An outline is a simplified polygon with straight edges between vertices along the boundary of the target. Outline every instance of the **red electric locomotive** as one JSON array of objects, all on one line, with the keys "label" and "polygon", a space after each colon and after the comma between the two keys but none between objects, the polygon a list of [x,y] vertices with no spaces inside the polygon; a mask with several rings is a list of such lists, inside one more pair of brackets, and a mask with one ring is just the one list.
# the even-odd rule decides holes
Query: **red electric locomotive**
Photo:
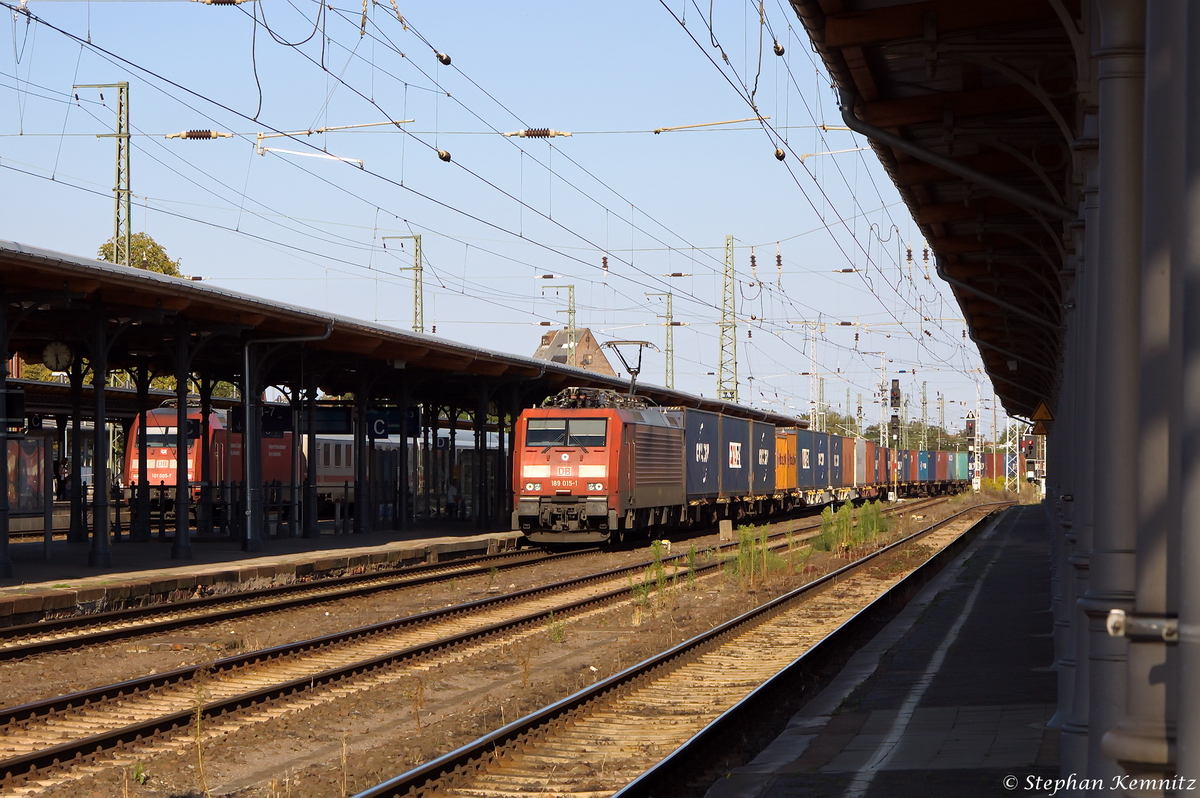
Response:
[{"label": "red electric locomotive", "polygon": [[569,394],[556,396],[552,406],[525,410],[516,423],[514,443],[514,528],[524,530],[531,541],[543,543],[579,543],[621,540],[632,530],[680,520],[669,516],[684,506],[684,433],[680,419],[609,391],[574,389]]}]

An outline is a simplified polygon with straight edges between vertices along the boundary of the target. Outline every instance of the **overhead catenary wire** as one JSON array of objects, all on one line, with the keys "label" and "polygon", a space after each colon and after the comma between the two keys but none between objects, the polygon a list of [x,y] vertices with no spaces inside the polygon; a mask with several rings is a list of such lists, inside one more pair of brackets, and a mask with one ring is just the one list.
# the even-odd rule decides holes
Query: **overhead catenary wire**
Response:
[{"label": "overhead catenary wire", "polygon": [[[33,20],[75,41],[80,42],[107,58],[117,61],[197,98],[210,103],[224,111],[233,114],[249,121],[255,121],[248,116],[166,77],[91,42],[84,42],[80,37],[39,18],[35,15],[29,14]],[[502,232],[515,235],[514,231],[456,207],[409,186],[402,185],[384,175],[366,169],[365,172],[386,182],[422,198],[434,204]],[[525,236],[519,237],[544,249],[561,254],[553,247]],[[592,263],[570,255],[564,255],[567,259],[575,261],[590,268]],[[325,179],[318,175],[313,175],[340,191],[344,188]],[[704,303],[698,298],[687,294],[683,294],[694,301]],[[10,3],[4,1],[1,5],[16,10]],[[265,125],[276,133],[283,133],[284,131]],[[641,287],[645,284],[633,280]]]},{"label": "overhead catenary wire", "polygon": [[[687,34],[710,62],[751,108],[757,112],[757,110],[752,101],[747,95],[747,88],[744,81],[739,77],[739,82],[743,84],[741,89],[729,78],[721,67],[703,47],[696,40],[694,35],[685,27],[684,29]],[[784,165],[804,197],[816,213],[817,209],[811,198],[800,183],[797,177],[789,164],[784,163]],[[767,133],[773,142],[781,143],[791,151],[791,146],[776,133],[766,121],[761,121],[760,124]],[[816,188],[826,200],[828,203],[829,199],[819,181],[817,181],[805,164],[802,164]],[[865,256],[869,263],[871,259],[869,252],[865,249],[843,220],[842,223]],[[928,345],[917,336],[909,331],[906,331],[913,339],[920,346],[928,349]],[[662,0],[659,2],[678,23],[679,18],[669,6]],[[834,244],[842,251],[843,255],[848,261],[853,262],[849,255],[835,237]],[[709,29],[711,37],[716,47],[716,38],[710,20]],[[930,354],[941,362],[947,362],[945,359],[938,356],[930,350]],[[882,305],[887,309],[887,304],[882,302],[882,298],[875,294],[880,300]],[[737,76],[736,69],[730,65],[730,70]],[[962,346],[957,341],[953,341],[955,346]],[[862,276],[865,282],[869,282],[865,276]],[[913,309],[920,313],[920,309],[914,308]],[[900,322],[899,317],[895,321]],[[952,337],[948,336],[952,341]]]},{"label": "overhead catenary wire", "polygon": [[[556,254],[562,254],[565,248],[560,244],[552,244],[543,248]],[[376,200],[371,199],[358,193],[358,200],[368,203],[373,207],[377,207],[380,203]],[[597,268],[592,260],[582,259],[578,259],[572,262],[586,264],[589,268],[589,270]],[[639,222],[645,219],[644,209],[637,203],[631,203],[631,205],[638,205],[637,216]],[[557,153],[554,161],[555,167],[559,167],[560,163],[565,163],[565,160],[560,160],[563,151],[560,147],[559,153]],[[687,249],[686,239],[684,239],[684,245],[677,247],[669,247],[671,246],[664,247],[668,250],[677,249],[675,250],[683,249]],[[642,251],[649,248],[647,247],[631,247],[630,251]],[[462,238],[457,236],[448,235],[447,237],[451,240],[462,240]],[[639,224],[637,229],[641,230],[652,229],[645,225],[641,225]],[[614,262],[621,262],[625,260],[622,256],[619,258],[614,258]],[[319,175],[316,179],[323,180],[327,178],[323,175]],[[458,63],[456,62],[450,69],[458,69]],[[337,14],[331,14],[330,19],[336,18]],[[644,284],[645,280],[639,280],[637,284]],[[590,244],[580,248],[585,249],[592,245]],[[621,312],[621,309],[617,308],[613,312]],[[349,195],[355,195],[355,192],[351,191],[350,190]],[[355,268],[361,268],[360,264],[352,267]],[[337,67],[331,65],[330,68],[336,70]],[[868,213],[868,209],[863,209],[863,213]],[[707,303],[707,306],[711,307],[712,303]],[[705,303],[701,303],[701,307],[703,307]],[[511,229],[506,232],[511,233]],[[763,301],[767,301],[766,296]],[[607,248],[601,248],[602,251]],[[293,169],[297,167],[289,167]],[[305,172],[309,170],[301,170]],[[616,213],[620,213],[619,209]],[[783,298],[785,302],[787,298]],[[659,287],[657,286],[649,286],[652,287]],[[640,232],[639,236],[643,234]],[[386,203],[384,203],[384,204],[386,208]],[[775,301],[773,298],[771,301]],[[539,243],[544,243],[545,241]]]}]

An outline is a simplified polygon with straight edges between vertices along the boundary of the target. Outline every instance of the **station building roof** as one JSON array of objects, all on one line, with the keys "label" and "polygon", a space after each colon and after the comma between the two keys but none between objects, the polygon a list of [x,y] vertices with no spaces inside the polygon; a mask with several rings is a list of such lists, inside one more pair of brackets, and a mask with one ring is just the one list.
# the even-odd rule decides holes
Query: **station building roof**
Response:
[{"label": "station building roof", "polygon": [[[101,329],[111,340],[109,368],[130,369],[146,366],[158,374],[174,374],[172,355],[182,333],[194,354],[191,372],[238,383],[242,369],[246,341],[262,339],[264,385],[301,385],[307,368],[316,372],[320,389],[335,396],[368,388],[372,400],[399,400],[406,391],[409,401],[472,410],[506,384],[515,387],[526,405],[571,386],[627,390],[627,381],[557,363],[498,352],[369,322],[276,302],[204,283],[0,240],[0,286],[9,309],[10,325],[19,316],[9,348],[28,362],[41,363],[44,347],[53,340],[67,343],[77,355],[88,359]],[[638,382],[638,393],[660,405],[693,407],[790,426],[806,426],[800,419]],[[309,354],[301,361],[299,344],[271,347],[265,340],[297,336],[321,336],[302,345]]]},{"label": "station building roof", "polygon": [[842,97],[844,123],[867,136],[934,254],[938,276],[950,283],[998,396],[1012,416],[1029,416],[1043,399],[1053,406],[1061,379],[1066,313],[1071,306],[1073,230],[1079,207],[1085,149],[1095,146],[1094,135],[1085,129],[1089,89],[1087,44],[1080,32],[1080,0],[1007,0],[1000,2],[861,0],[790,0]]}]

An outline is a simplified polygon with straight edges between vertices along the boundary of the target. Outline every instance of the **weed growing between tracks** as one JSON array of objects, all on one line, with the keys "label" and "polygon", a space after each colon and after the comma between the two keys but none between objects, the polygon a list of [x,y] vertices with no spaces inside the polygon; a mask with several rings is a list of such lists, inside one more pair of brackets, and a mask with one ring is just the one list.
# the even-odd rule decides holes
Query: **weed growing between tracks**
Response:
[{"label": "weed growing between tracks", "polygon": [[548,616],[546,624],[547,628],[547,635],[550,642],[557,644],[565,643],[567,639],[566,621],[561,619],[556,620],[552,610]]},{"label": "weed growing between tracks", "polygon": [[414,676],[410,681],[409,685],[404,689],[403,695],[409,699],[411,711],[417,730],[420,731],[421,727],[421,720],[420,713],[425,704],[425,684],[423,680],[420,676]]},{"label": "weed growing between tracks", "polygon": [[[283,784],[298,798],[333,798],[376,782],[436,756],[520,716],[738,614],[767,597],[789,590],[847,562],[842,552],[815,551],[805,541],[780,539],[777,552],[764,552],[762,528],[746,531],[745,569],[740,574],[715,578],[675,577],[669,563],[647,565],[645,591],[626,604],[582,617],[555,615],[555,622],[570,623],[569,638],[554,643],[544,622],[531,625],[522,637],[460,658],[439,658],[398,675],[395,679],[317,707],[294,711],[216,738],[217,723],[205,722],[203,750],[198,749],[188,729],[188,749],[153,758],[154,783],[143,786],[129,785],[131,795],[142,798],[190,795],[198,798],[196,764],[199,750],[212,794],[241,798],[282,798]],[[50,796],[122,795],[122,773],[116,770],[50,791]],[[487,574],[460,582],[464,591],[477,595],[487,590]],[[688,552],[680,563],[703,565],[711,554],[702,545]],[[614,763],[589,762],[582,756],[579,765],[611,772]],[[643,612],[637,626],[629,623],[631,607]],[[414,705],[416,678],[423,679],[421,700]],[[910,523],[924,527],[932,521],[931,517]],[[434,602],[443,595],[440,589],[430,592]]]},{"label": "weed growing between tracks", "polygon": [[210,798],[211,794],[207,782],[204,765],[203,732],[203,709],[208,697],[207,682],[208,672],[205,668],[196,672],[194,692],[194,736],[198,774],[202,798]]},{"label": "weed growing between tracks", "polygon": [[820,532],[813,545],[821,551],[848,553],[861,549],[864,544],[871,544],[882,534],[888,531],[890,524],[876,501],[868,501],[855,510],[850,502],[843,503],[835,513],[830,506],[822,510]]}]

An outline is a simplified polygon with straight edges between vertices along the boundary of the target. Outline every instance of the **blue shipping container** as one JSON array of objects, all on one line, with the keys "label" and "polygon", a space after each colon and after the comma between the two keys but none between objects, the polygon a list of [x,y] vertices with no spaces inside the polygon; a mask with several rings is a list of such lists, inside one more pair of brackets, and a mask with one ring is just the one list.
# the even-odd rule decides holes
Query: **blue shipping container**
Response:
[{"label": "blue shipping container", "polygon": [[921,450],[918,454],[918,481],[923,482],[931,481],[930,474],[930,452]]},{"label": "blue shipping container", "polygon": [[973,477],[969,472],[968,452],[958,452],[956,455],[957,465],[956,476],[950,479],[965,480],[969,480]]},{"label": "blue shipping container", "polygon": [[720,475],[719,462],[721,458],[719,442],[719,417],[716,413],[690,409],[666,411],[671,415],[682,416],[685,434],[686,492],[689,499],[718,497],[720,491]]},{"label": "blue shipping container", "polygon": [[842,437],[835,434],[830,434],[828,439],[830,451],[828,456],[830,471],[830,484],[835,487],[839,487],[843,486],[843,471],[842,456],[844,447]]},{"label": "blue shipping container", "polygon": [[751,488],[754,495],[766,495],[773,494],[775,490],[775,447],[776,433],[774,425],[754,420],[751,427],[752,445],[751,455],[753,459],[751,471],[752,479]]},{"label": "blue shipping container", "polygon": [[813,431],[815,457],[814,476],[816,488],[821,489],[830,486],[829,457],[829,437],[826,432]]},{"label": "blue shipping container", "polygon": [[750,494],[751,453],[750,420],[720,415],[721,464],[721,497],[744,496]]},{"label": "blue shipping container", "polygon": [[810,490],[816,488],[815,473],[815,463],[816,457],[814,446],[813,431],[801,428],[797,433],[796,448],[798,483],[800,489]]}]

